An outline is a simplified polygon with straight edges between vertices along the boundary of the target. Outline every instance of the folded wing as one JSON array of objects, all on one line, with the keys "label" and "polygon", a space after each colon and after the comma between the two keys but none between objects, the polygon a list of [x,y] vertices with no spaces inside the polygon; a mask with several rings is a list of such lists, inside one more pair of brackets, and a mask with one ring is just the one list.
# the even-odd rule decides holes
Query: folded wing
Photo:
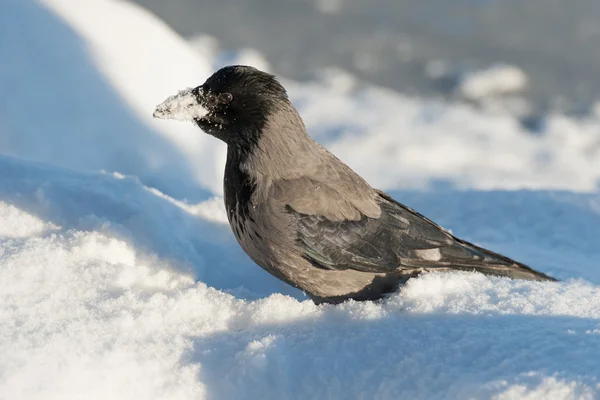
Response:
[{"label": "folded wing", "polygon": [[[304,178],[278,183],[285,185],[285,190],[274,190],[275,200],[280,202],[290,215],[297,233],[297,240],[304,253],[304,257],[317,267],[332,270],[354,269],[360,271],[378,273],[405,272],[412,275],[431,270],[473,270],[488,274],[533,280],[554,280],[549,277],[509,258],[482,248],[457,238],[424,216],[394,200],[383,192],[373,191],[373,196],[344,195],[335,189],[335,185],[327,185]],[[371,215],[380,214],[376,217],[368,216],[361,209],[369,210]],[[377,214],[372,211],[375,203],[380,210]],[[277,193],[286,193],[287,197],[278,196]]]}]

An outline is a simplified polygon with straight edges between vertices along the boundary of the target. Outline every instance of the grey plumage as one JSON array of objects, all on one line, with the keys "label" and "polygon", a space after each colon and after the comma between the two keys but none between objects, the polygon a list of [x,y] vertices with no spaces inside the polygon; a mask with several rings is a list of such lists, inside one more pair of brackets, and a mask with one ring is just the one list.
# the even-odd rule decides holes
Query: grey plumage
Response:
[{"label": "grey plumage", "polygon": [[228,150],[224,181],[225,202],[231,227],[242,248],[259,265],[280,279],[305,291],[316,302],[339,302],[348,299],[364,300],[377,299],[394,290],[408,279],[428,271],[466,270],[520,279],[554,280],[549,277],[509,258],[461,240],[415,211],[397,202],[386,194],[373,188],[346,165],[310,138],[298,113],[288,99],[286,91],[272,75],[244,66],[230,66],[219,70],[202,85],[170,98],[158,107],[154,115],[162,118],[191,119],[204,131],[226,142]]}]

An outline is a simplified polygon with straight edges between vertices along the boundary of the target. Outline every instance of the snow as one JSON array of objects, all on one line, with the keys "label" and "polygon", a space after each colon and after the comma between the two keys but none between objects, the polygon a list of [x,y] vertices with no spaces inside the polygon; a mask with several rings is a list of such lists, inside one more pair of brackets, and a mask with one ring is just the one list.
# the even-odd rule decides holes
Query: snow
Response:
[{"label": "snow", "polygon": [[224,147],[189,124],[152,120],[154,105],[182,87],[200,84],[217,66],[235,61],[266,62],[254,52],[221,53],[210,40],[197,41],[195,51],[151,14],[129,3],[103,0],[79,3],[58,0],[42,2],[0,2],[0,25],[13,41],[0,41],[0,83],[10,95],[0,99],[0,288],[0,399],[254,399],[355,398],[592,399],[600,397],[600,156],[600,121],[594,116],[578,119],[549,114],[541,133],[527,132],[510,114],[490,113],[470,106],[406,97],[380,88],[362,87],[349,75],[326,70],[321,81],[305,83],[284,80],[311,133],[373,183],[468,240],[514,257],[562,280],[556,283],[514,281],[471,273],[431,274],[415,279],[384,301],[316,306],[301,293],[263,272],[242,253],[227,224],[220,196]]},{"label": "snow", "polygon": [[[423,189],[441,184],[457,188],[498,189],[565,189],[577,191],[596,191],[600,180],[600,119],[595,116],[577,119],[555,114],[545,116],[543,132],[535,134],[524,128],[514,115],[482,112],[468,105],[404,97],[382,88],[368,88],[352,93],[333,91],[331,87],[314,84],[295,85],[286,85],[294,90],[292,96],[299,106],[309,132],[374,185],[384,189],[407,187]],[[364,154],[377,154],[376,162]]]},{"label": "snow", "polygon": [[484,70],[473,72],[465,77],[460,84],[458,90],[464,97],[474,100],[478,100],[485,97],[501,95],[513,93],[521,91],[527,86],[527,76],[522,70],[515,66],[511,65],[499,64]]},{"label": "snow", "polygon": [[208,110],[200,105],[196,97],[193,92],[193,88],[187,88],[183,90],[180,90],[177,94],[169,96],[166,100],[158,105],[153,115],[155,118],[166,119],[173,119],[181,121],[191,121],[197,118],[202,118],[208,114]]},{"label": "snow", "polygon": [[[215,190],[220,190],[220,166],[224,158],[224,145],[201,133],[191,124],[167,123],[151,118],[157,104],[182,88],[197,84],[198,76],[209,76],[212,71],[211,62],[195,55],[188,45],[162,22],[143,9],[127,2],[105,1],[82,2],[66,1],[46,1],[39,3],[28,0],[19,5],[17,1],[2,2],[0,13],[0,25],[5,36],[14,40],[0,40],[0,53],[3,57],[0,78],[6,93],[20,93],[17,102],[5,96],[0,111],[0,152],[78,170],[106,170],[135,175],[152,187],[196,201]],[[48,46],[48,37],[61,44]],[[36,110],[34,119],[25,110]]]},{"label": "snow", "polygon": [[17,208],[0,200],[0,219],[2,222],[2,226],[0,226],[0,237],[5,238],[18,238],[31,236],[41,234],[47,231],[57,229],[57,227],[31,215],[23,212]]}]

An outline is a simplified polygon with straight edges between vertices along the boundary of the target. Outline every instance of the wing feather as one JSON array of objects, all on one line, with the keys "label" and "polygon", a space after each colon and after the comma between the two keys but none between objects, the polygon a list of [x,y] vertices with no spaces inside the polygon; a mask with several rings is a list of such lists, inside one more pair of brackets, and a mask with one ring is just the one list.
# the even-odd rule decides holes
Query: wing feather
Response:
[{"label": "wing feather", "polygon": [[447,231],[424,216],[394,200],[383,192],[373,191],[374,196],[371,201],[375,202],[380,212],[376,218],[365,215],[362,209],[374,210],[368,196],[344,196],[332,187],[306,178],[283,182],[272,192],[275,199],[282,204],[290,215],[292,223],[297,233],[297,241],[304,253],[304,257],[318,268],[333,270],[352,269],[365,272],[382,273],[421,270],[445,269],[477,270],[484,273],[527,279],[553,279],[509,258],[476,246],[455,237]]}]

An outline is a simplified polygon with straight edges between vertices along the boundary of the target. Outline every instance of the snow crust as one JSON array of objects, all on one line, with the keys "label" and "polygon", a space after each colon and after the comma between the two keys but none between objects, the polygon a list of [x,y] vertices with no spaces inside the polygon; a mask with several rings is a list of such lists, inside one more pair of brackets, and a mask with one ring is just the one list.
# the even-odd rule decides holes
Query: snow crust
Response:
[{"label": "snow crust", "polygon": [[[127,2],[54,0],[42,2],[0,2],[0,25],[13,41],[0,41],[0,82],[12,95],[0,100],[0,399],[297,399],[316,398],[421,399],[444,398],[495,399],[594,399],[600,397],[600,264],[599,121],[594,116],[578,119],[549,114],[541,132],[529,132],[510,114],[490,114],[469,106],[410,98],[378,88],[360,87],[351,77],[330,71],[319,82],[306,83],[283,81],[307,122],[309,132],[376,185],[466,239],[514,257],[563,280],[556,283],[524,282],[469,273],[431,274],[413,280],[385,301],[319,306],[258,268],[241,252],[228,227],[220,195],[224,147],[189,124],[152,120],[155,104],[182,87],[198,85],[224,62],[265,63],[252,51],[223,55],[212,45],[196,46],[196,52],[153,15]],[[45,46],[51,39],[58,45],[50,49]]]}]

